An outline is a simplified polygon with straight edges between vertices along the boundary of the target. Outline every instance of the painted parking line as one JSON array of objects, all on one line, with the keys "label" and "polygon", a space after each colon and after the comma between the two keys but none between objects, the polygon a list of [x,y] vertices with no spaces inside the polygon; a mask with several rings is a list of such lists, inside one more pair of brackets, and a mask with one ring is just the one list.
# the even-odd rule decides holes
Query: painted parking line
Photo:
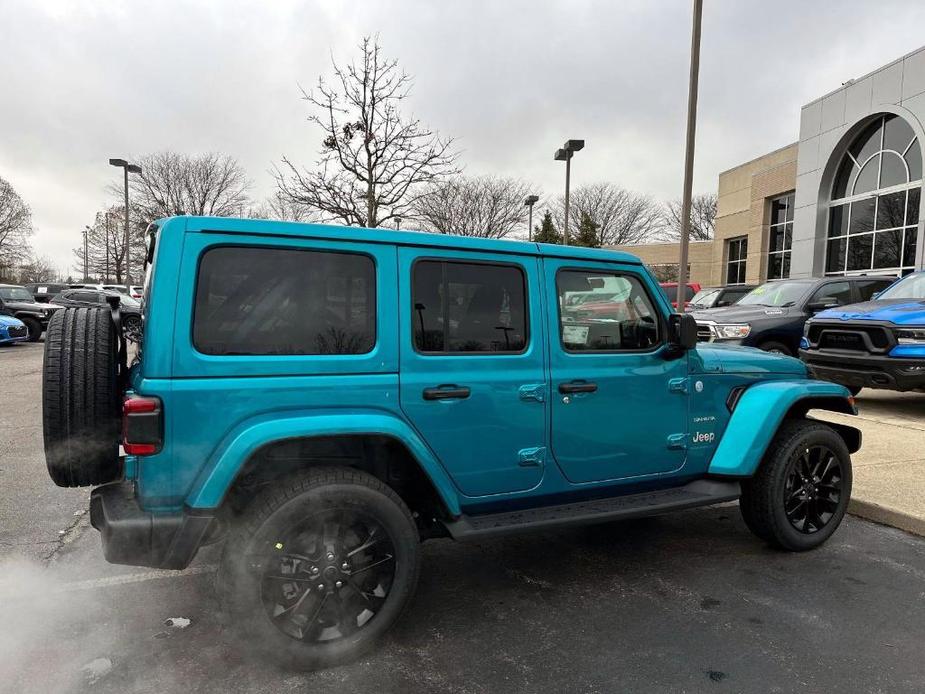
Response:
[{"label": "painted parking line", "polygon": [[[217,565],[204,565],[186,569],[181,571],[171,570],[158,570],[78,581],[50,586],[42,586],[41,593],[64,593],[95,590],[102,588],[139,583],[162,579],[194,576],[213,573],[218,569]],[[15,590],[0,593],[0,599],[20,597],[30,595],[33,591],[23,590]]]}]

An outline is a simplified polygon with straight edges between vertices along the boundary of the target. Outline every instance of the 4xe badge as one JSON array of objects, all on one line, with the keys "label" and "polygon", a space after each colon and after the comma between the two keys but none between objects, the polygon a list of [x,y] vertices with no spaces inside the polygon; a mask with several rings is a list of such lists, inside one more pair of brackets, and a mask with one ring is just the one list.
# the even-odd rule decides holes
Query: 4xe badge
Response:
[{"label": "4xe badge", "polygon": [[692,436],[692,443],[712,443],[715,439],[715,432],[694,432]]}]

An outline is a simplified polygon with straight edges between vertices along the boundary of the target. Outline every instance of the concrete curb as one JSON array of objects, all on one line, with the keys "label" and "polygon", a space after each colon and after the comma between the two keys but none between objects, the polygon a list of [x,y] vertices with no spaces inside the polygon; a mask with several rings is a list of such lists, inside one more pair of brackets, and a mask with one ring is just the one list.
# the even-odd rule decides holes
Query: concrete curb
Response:
[{"label": "concrete curb", "polygon": [[861,499],[852,498],[848,507],[848,513],[872,521],[900,529],[919,536],[925,536],[925,518],[920,517],[872,502]]}]

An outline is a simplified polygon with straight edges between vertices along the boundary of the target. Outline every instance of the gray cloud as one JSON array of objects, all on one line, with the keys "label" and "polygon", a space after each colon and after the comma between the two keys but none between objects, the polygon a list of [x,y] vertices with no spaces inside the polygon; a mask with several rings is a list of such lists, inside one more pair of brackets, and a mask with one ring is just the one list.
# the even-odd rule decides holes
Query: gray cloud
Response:
[{"label": "gray cloud", "polygon": [[[118,175],[106,158],[167,148],[193,152],[218,150],[235,156],[248,168],[258,198],[272,191],[269,169],[284,153],[309,165],[315,159],[318,137],[305,121],[306,105],[299,100],[298,84],[308,87],[329,67],[330,56],[348,58],[361,35],[378,32],[385,48],[417,79],[410,108],[428,124],[457,138],[469,173],[500,173],[526,178],[550,196],[559,193],[564,175],[551,153],[566,137],[584,137],[588,144],[573,165],[575,183],[604,179],[666,199],[680,194],[691,5],[685,0],[608,2],[580,1],[357,0],[351,3],[309,2],[230,2],[86,3],[1,0],[0,7],[0,169],[33,207],[37,250],[68,268],[79,231],[107,201],[106,185]],[[921,45],[925,7],[916,2],[739,2],[712,0],[705,9],[695,188],[715,190],[717,172],[797,139],[800,105]]]}]

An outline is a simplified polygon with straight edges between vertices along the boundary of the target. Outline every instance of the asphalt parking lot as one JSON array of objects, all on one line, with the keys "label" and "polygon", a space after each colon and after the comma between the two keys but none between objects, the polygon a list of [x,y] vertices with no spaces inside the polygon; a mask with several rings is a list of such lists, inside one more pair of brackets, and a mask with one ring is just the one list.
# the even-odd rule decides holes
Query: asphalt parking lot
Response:
[{"label": "asphalt parking lot", "polygon": [[426,543],[420,587],[408,613],[375,654],[348,666],[311,674],[284,672],[249,655],[246,641],[237,643],[218,618],[211,588],[217,548],[203,552],[185,573],[174,573],[107,565],[86,515],[87,491],[56,489],[45,472],[41,446],[40,345],[27,344],[0,350],[0,379],[7,392],[0,404],[0,690],[7,692],[449,692],[780,691],[921,692],[925,681],[925,539],[851,517],[824,548],[804,555],[786,554],[767,549],[746,530],[734,505],[561,532],[461,544],[443,540]]}]

